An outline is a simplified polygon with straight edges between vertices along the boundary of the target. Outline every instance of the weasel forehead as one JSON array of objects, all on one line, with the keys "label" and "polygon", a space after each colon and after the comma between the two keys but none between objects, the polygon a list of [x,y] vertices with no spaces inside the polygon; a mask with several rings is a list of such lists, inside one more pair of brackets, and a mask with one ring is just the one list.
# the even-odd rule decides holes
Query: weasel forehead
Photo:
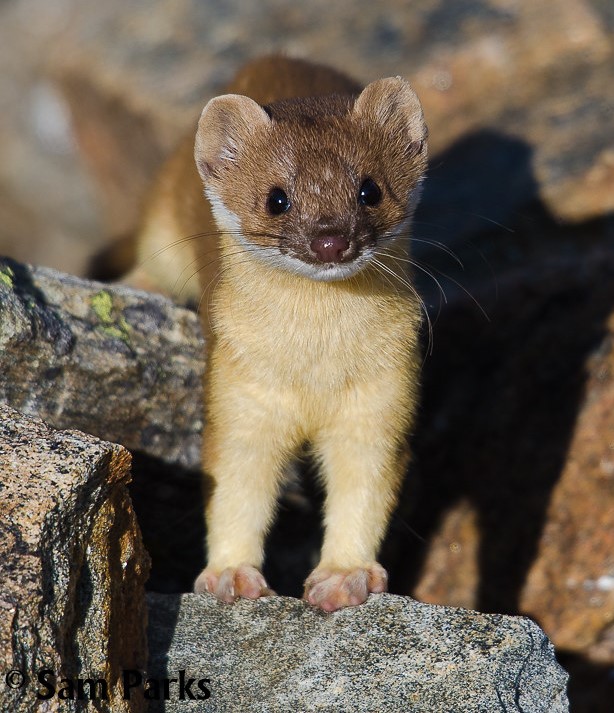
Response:
[{"label": "weasel forehead", "polygon": [[361,170],[360,166],[348,155],[341,156],[337,151],[329,150],[314,149],[310,151],[300,152],[294,156],[295,165],[294,172],[297,188],[307,189],[311,192],[321,192],[345,190],[353,187]]},{"label": "weasel forehead", "polygon": [[354,174],[335,166],[317,165],[307,166],[303,164],[299,164],[292,180],[292,198],[298,211],[297,215],[316,217],[315,214],[323,212],[328,215],[346,211],[349,201],[351,202],[356,191],[357,180]]},{"label": "weasel forehead", "polygon": [[330,168],[329,166],[324,166],[324,167],[321,174],[321,178],[325,181],[330,181],[333,177],[334,176],[333,172]]},{"label": "weasel forehead", "polygon": [[312,126],[307,127],[289,122],[279,125],[267,138],[267,148],[275,147],[279,159],[292,162],[298,169],[325,171],[323,178],[328,179],[345,165],[355,163],[363,152],[360,148],[368,138],[358,130],[352,130],[339,121],[330,124],[324,122],[316,128]]}]

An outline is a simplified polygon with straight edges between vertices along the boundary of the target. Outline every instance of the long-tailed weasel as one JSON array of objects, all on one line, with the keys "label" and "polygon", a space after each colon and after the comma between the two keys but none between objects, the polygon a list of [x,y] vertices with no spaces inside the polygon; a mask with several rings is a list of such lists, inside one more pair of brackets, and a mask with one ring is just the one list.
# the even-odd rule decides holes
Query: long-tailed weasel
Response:
[{"label": "long-tailed weasel", "polygon": [[[416,403],[420,309],[408,272],[408,232],[426,164],[426,129],[419,100],[407,82],[397,76],[373,82],[363,89],[333,69],[273,56],[251,62],[239,73],[226,95],[211,99],[200,116],[193,159],[192,139],[184,143],[170,161],[157,184],[139,244],[143,259],[189,235],[201,286],[192,293],[202,299],[204,328],[210,332],[203,467],[215,484],[207,511],[208,563],[195,582],[195,591],[209,591],[228,603],[239,597],[256,598],[271,592],[261,571],[265,536],[274,514],[286,464],[307,443],[319,465],[326,492],[324,540],[319,564],[305,582],[305,598],[326,611],[364,602],[369,593],[386,590],[387,574],[376,559],[406,466],[406,438]],[[175,267],[167,265],[150,279],[171,291],[186,282],[179,276],[189,262],[183,255]]]}]

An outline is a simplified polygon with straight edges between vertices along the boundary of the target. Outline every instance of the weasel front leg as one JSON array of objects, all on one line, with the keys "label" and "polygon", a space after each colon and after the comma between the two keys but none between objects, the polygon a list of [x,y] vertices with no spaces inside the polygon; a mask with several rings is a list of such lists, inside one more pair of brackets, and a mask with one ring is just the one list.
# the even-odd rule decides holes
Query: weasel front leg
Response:
[{"label": "weasel front leg", "polygon": [[205,471],[213,478],[213,491],[206,511],[208,560],[207,566],[196,579],[194,586],[196,592],[209,591],[222,600],[229,603],[240,597],[254,599],[272,593],[261,572],[264,556],[264,540],[275,510],[281,476],[292,447],[290,433],[274,408],[255,398],[249,399],[249,390],[236,386],[234,390],[227,389],[219,408],[210,409],[210,423],[206,429],[204,460]]},{"label": "weasel front leg", "polygon": [[404,431],[381,422],[383,417],[359,419],[355,413],[338,419],[338,427],[323,437],[316,445],[327,492],[325,507],[325,531],[320,563],[307,579],[305,585],[305,600],[327,612],[363,603],[370,593],[384,592],[387,588],[387,573],[376,560],[379,547],[385,534],[390,514],[394,507],[407,462]]}]

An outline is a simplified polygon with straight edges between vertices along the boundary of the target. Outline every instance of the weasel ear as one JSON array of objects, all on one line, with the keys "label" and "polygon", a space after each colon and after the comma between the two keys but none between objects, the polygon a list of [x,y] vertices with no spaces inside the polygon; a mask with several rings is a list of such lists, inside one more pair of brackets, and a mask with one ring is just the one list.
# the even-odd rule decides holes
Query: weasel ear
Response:
[{"label": "weasel ear", "polygon": [[370,121],[374,121],[395,133],[402,131],[408,138],[415,152],[419,153],[425,145],[428,132],[424,119],[422,107],[416,94],[408,82],[400,77],[391,77],[375,81],[366,86],[355,102],[353,111],[356,116],[364,117]]},{"label": "weasel ear", "polygon": [[235,162],[241,145],[257,128],[270,125],[271,119],[264,109],[253,100],[241,95],[229,94],[211,99],[203,109],[197,129],[195,145],[195,160],[201,178],[205,182],[218,175],[226,162]]}]

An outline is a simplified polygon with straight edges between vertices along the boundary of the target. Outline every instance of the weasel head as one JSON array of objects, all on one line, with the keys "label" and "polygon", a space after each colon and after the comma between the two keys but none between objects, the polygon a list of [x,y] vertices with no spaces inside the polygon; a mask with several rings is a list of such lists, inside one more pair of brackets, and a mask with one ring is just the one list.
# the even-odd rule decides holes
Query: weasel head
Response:
[{"label": "weasel head", "polygon": [[286,100],[264,107],[241,95],[224,95],[211,100],[202,111],[196,138],[195,161],[220,230],[233,237],[240,247],[269,264],[317,280],[340,280],[356,274],[377,254],[405,235],[419,197],[427,156],[426,143],[427,133],[420,102],[408,83],[399,77],[379,80],[368,85],[358,96],[342,95]]}]

